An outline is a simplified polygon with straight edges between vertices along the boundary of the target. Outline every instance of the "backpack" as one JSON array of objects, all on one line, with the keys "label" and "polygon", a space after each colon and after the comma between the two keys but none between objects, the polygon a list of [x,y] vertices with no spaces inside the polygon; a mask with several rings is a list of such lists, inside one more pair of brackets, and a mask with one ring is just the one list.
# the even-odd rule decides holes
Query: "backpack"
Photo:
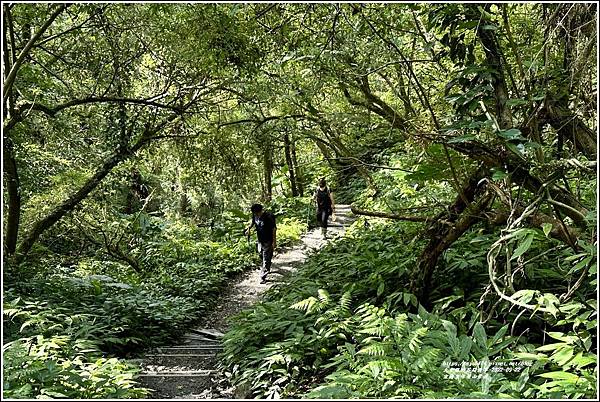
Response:
[{"label": "backpack", "polygon": [[329,195],[329,190],[326,186],[325,190],[321,190],[320,188],[317,188],[317,204],[321,210],[322,209],[328,208],[330,207],[331,201]]}]

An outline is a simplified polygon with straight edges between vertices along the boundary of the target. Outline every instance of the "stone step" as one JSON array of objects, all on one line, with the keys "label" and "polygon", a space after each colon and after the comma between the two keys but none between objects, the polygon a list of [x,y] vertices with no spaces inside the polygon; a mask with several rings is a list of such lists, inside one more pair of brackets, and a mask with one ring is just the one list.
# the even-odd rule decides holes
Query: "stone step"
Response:
[{"label": "stone step", "polygon": [[183,378],[192,377],[209,377],[217,372],[217,370],[181,370],[179,371],[173,371],[169,372],[159,371],[148,371],[138,374],[138,377],[142,378],[161,377],[185,377]]},{"label": "stone step", "polygon": [[188,333],[183,336],[183,343],[194,343],[198,344],[199,343],[203,344],[212,345],[219,344],[219,340],[196,334]]},{"label": "stone step", "polygon": [[161,354],[163,355],[146,355],[145,359],[141,366],[143,372],[165,372],[198,371],[213,369],[217,362],[217,357],[215,354],[203,355],[191,355],[187,354],[167,355]]},{"label": "stone step", "polygon": [[208,338],[211,339],[217,340],[223,337],[225,335],[219,331],[215,329],[196,328],[198,329],[192,329],[191,332],[197,335],[203,336]]},{"label": "stone step", "polygon": [[195,354],[210,353],[214,354],[219,353],[222,349],[221,345],[212,345],[208,346],[176,346],[162,347],[156,348],[151,352],[158,354]]}]

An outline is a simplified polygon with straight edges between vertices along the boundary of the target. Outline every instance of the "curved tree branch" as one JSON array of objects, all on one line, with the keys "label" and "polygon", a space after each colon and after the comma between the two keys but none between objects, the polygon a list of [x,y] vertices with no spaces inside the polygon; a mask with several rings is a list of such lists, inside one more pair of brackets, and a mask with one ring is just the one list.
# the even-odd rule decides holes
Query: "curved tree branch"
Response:
[{"label": "curved tree branch", "polygon": [[351,210],[354,214],[359,215],[370,216],[374,217],[385,218],[395,220],[407,221],[416,222],[428,222],[433,221],[434,218],[430,217],[412,216],[407,216],[376,211],[367,211],[359,209],[352,205],[351,206]]},{"label": "curved tree branch", "polygon": [[70,6],[67,4],[61,4],[57,8],[46,21],[37,31],[28,42],[17,58],[14,62],[3,84],[3,99],[6,101],[11,90],[18,71],[32,47],[41,36],[50,26],[59,15]]}]

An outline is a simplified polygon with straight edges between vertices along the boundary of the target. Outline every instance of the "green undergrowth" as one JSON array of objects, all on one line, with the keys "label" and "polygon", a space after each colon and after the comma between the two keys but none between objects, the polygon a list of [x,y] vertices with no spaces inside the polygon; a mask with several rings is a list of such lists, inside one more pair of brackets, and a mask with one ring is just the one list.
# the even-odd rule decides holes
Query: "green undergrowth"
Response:
[{"label": "green undergrowth", "polygon": [[[128,358],[149,347],[170,342],[197,321],[217,298],[231,276],[256,267],[259,261],[255,248],[240,234],[248,219],[226,217],[222,226],[225,234],[198,227],[188,221],[139,214],[116,217],[112,225],[127,228],[124,238],[132,245],[127,251],[139,264],[138,271],[121,261],[109,259],[99,250],[86,253],[76,260],[40,247],[36,252],[39,258],[16,267],[7,266],[5,270],[3,367],[5,375],[3,384],[4,396],[10,398],[136,398],[148,395],[148,391],[135,382],[139,367],[129,362]],[[296,218],[283,215],[278,224],[279,244],[283,246],[295,244],[306,227]]]},{"label": "green undergrowth", "polygon": [[[531,299],[542,311],[522,311],[507,303],[491,301],[485,278],[485,257],[495,235],[484,236],[475,229],[448,251],[442,259],[435,279],[434,293],[446,296],[436,299],[430,311],[425,310],[406,289],[424,242],[416,236],[417,225],[402,223],[365,226],[360,218],[353,226],[348,236],[330,244],[309,259],[288,283],[272,288],[263,301],[238,315],[224,340],[223,367],[233,384],[248,397],[269,398],[446,398],[459,396],[468,398],[523,397],[527,398],[588,397],[595,395],[597,374],[595,349],[596,307],[587,290],[553,310],[544,307],[552,305],[550,293],[542,291],[558,283],[549,278],[538,288],[534,284],[557,258],[565,261],[565,270],[571,269],[586,256],[578,256],[553,243],[532,241],[524,255],[537,257],[526,278],[515,284],[531,288]],[[569,274],[577,278],[578,271]],[[536,329],[540,322],[547,324]]]}]

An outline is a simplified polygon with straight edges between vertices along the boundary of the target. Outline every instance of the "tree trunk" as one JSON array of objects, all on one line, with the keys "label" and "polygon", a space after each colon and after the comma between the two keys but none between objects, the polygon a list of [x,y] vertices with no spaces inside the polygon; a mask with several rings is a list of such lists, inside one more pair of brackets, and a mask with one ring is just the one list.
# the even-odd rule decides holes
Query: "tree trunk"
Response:
[{"label": "tree trunk", "polygon": [[421,304],[427,308],[430,307],[430,300],[431,284],[434,271],[440,256],[448,248],[468,230],[473,225],[483,219],[482,212],[487,208],[489,203],[492,198],[491,194],[485,193],[477,200],[471,203],[453,223],[437,237],[431,239],[423,251],[420,257],[417,270],[417,275],[414,281],[411,285],[411,291],[417,298]]},{"label": "tree trunk", "polygon": [[180,196],[179,203],[179,214],[183,216],[187,214],[189,212],[190,208],[190,201],[185,190],[182,189],[182,192]]},{"label": "tree trunk", "polygon": [[[478,25],[477,34],[483,46],[486,57],[486,61],[488,65],[492,69],[493,85],[495,97],[496,109],[496,116],[499,128],[504,129],[513,127],[511,110],[505,105],[509,98],[507,87],[504,75],[504,69],[502,63],[501,55],[497,40],[493,30],[486,28],[487,24],[483,21]],[[491,8],[489,4],[482,7],[487,11]]]},{"label": "tree trunk", "polygon": [[29,252],[34,244],[42,233],[53,225],[77,205],[90,194],[110,172],[116,166],[132,156],[151,141],[161,137],[154,136],[181,115],[175,112],[154,128],[145,130],[129,150],[119,148],[111,155],[105,159],[102,165],[97,168],[95,173],[72,195],[57,206],[47,215],[33,224],[32,227],[18,247],[13,261],[18,265],[25,257]]},{"label": "tree trunk", "polygon": [[93,191],[104,178],[113,168],[126,159],[131,156],[131,153],[115,153],[107,158],[101,166],[96,171],[93,176],[88,179],[76,193],[72,195],[61,203],[42,219],[34,223],[31,229],[19,246],[15,257],[15,261],[18,265],[28,253],[41,234],[74,208],[78,204],[92,191]]},{"label": "tree trunk", "polygon": [[289,177],[292,194],[293,197],[297,197],[299,194],[297,187],[296,177],[295,172],[295,168],[292,157],[291,152],[291,145],[289,135],[286,131],[284,134],[284,144],[285,156],[286,162],[288,166]]},{"label": "tree trunk", "polygon": [[122,250],[118,244],[112,245],[106,244],[106,250],[109,255],[117,259],[126,263],[131,267],[138,273],[142,273],[142,268],[137,260]]},{"label": "tree trunk", "polygon": [[540,112],[540,123],[549,123],[557,132],[560,139],[571,142],[578,151],[582,153],[591,160],[595,160],[597,156],[597,138],[596,133],[592,130],[577,116],[572,113],[566,104],[569,100],[565,99],[555,103],[551,102],[547,102],[546,107]]},{"label": "tree trunk", "polygon": [[297,158],[296,149],[296,143],[294,138],[292,135],[290,147],[291,151],[292,161],[295,168],[297,186],[299,194],[302,198],[304,195],[304,177],[302,173],[302,169],[299,167]]},{"label": "tree trunk", "polygon": [[431,286],[431,280],[440,255],[449,247],[470,227],[481,219],[479,215],[487,205],[492,196],[483,195],[475,203],[476,194],[480,180],[486,176],[487,169],[479,168],[470,178],[468,182],[461,190],[461,194],[457,196],[453,204],[449,206],[447,210],[432,219],[434,223],[426,230],[431,240],[422,252],[413,275],[413,279],[410,285],[410,290],[424,306],[428,305]]},{"label": "tree trunk", "polygon": [[6,136],[4,137],[3,158],[4,178],[8,195],[8,207],[6,224],[5,241],[6,252],[8,256],[12,256],[16,250],[21,212],[21,206],[20,185],[18,173],[12,141]]},{"label": "tree trunk", "polygon": [[270,142],[265,144],[263,166],[264,164],[264,178],[265,184],[263,196],[264,201],[269,202],[272,198],[272,175],[273,169],[272,150]]},{"label": "tree trunk", "polygon": [[[3,132],[3,160],[4,178],[8,197],[7,216],[4,242],[6,255],[11,256],[15,253],[18,239],[18,235],[21,212],[21,207],[20,184],[17,165],[14,153],[14,145],[8,134],[9,130],[5,129]],[[4,16],[3,33],[3,44],[4,80],[15,59],[14,38],[12,30],[12,20],[9,6],[6,4],[3,5]],[[12,115],[12,110],[14,105],[13,90],[9,90],[8,95],[3,101],[3,117],[5,121]],[[10,42],[10,52],[8,47]]]}]

